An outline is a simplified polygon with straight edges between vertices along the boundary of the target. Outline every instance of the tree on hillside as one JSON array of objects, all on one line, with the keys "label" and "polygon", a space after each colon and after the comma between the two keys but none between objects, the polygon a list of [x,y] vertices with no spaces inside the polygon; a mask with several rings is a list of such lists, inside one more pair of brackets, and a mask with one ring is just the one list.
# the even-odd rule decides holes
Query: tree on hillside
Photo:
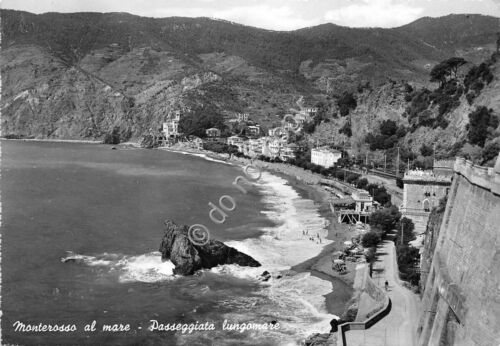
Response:
[{"label": "tree on hillside", "polygon": [[455,79],[459,67],[467,63],[465,59],[458,57],[453,57],[448,59],[441,62],[432,68],[431,73],[430,71],[431,82],[439,82],[441,87],[448,81],[448,77],[451,79]]},{"label": "tree on hillside", "polygon": [[467,125],[468,133],[468,139],[471,144],[476,144],[480,146],[480,147],[484,147],[485,141],[493,132],[498,127],[499,123],[498,117],[494,115],[492,109],[488,109],[486,106],[476,107],[476,110],[469,114],[469,124]]},{"label": "tree on hillside", "polygon": [[434,152],[432,147],[428,145],[424,144],[423,143],[419,150],[423,157],[424,155],[425,157],[433,155],[433,151]]},{"label": "tree on hillside", "polygon": [[349,113],[351,109],[355,109],[357,106],[357,102],[353,94],[349,92],[344,92],[342,96],[338,99],[337,104],[339,108],[341,117],[342,116],[347,116]]},{"label": "tree on hillside", "polygon": [[382,135],[389,136],[395,135],[398,129],[396,122],[388,119],[389,120],[384,120],[380,125],[380,131]]},{"label": "tree on hillside", "polygon": [[351,125],[349,121],[347,121],[344,125],[339,131],[340,134],[344,134],[348,137],[351,137],[352,135],[352,130]]},{"label": "tree on hillside", "polygon": [[103,144],[119,144],[120,142],[120,128],[117,126],[115,126],[112,130],[112,131],[105,134],[103,142],[105,143]]},{"label": "tree on hillside", "polygon": [[496,142],[491,142],[487,144],[486,143],[485,147],[482,152],[482,156],[480,164],[485,165],[489,163],[487,162],[493,161],[497,158],[500,152],[500,143]]},{"label": "tree on hillside", "polygon": [[205,130],[214,127],[223,130],[225,127],[223,116],[211,107],[201,107],[194,110],[188,114],[183,116],[180,121],[179,126],[181,132],[186,136],[190,135],[194,135],[202,138],[206,136]]}]

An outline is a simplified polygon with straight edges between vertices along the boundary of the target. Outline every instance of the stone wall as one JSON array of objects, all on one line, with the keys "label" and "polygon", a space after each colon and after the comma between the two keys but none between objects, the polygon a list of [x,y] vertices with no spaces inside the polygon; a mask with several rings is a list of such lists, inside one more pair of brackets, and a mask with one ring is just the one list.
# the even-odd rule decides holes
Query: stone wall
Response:
[{"label": "stone wall", "polygon": [[435,248],[434,254],[423,254],[432,257],[422,298],[422,312],[417,330],[419,346],[443,346],[447,345],[472,346],[500,345],[500,245],[500,156],[494,169],[474,166],[470,162],[457,158],[454,168],[454,177]]},{"label": "stone wall", "polygon": [[[353,286],[355,292],[353,295],[358,300],[358,309],[355,321],[357,322],[361,322],[365,321],[383,309],[387,303],[388,297],[385,291],[378,287],[369,274],[370,270],[368,264],[358,265],[356,275],[356,279],[360,279],[359,284],[357,280]],[[357,287],[358,283],[360,287]]]}]

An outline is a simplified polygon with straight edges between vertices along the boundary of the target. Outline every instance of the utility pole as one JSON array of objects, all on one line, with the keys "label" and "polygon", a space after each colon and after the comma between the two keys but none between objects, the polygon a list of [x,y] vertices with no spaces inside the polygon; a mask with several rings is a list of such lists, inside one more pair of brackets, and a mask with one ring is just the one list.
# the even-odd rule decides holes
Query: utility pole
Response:
[{"label": "utility pole", "polygon": [[434,170],[435,162],[435,155],[436,145],[434,142],[433,147],[433,168]]},{"label": "utility pole", "polygon": [[384,153],[384,174],[386,171],[386,153]]},{"label": "utility pole", "polygon": [[367,150],[366,155],[365,165],[368,166],[368,152]]},{"label": "utility pole", "polygon": [[403,245],[403,223],[401,218],[401,240],[400,244]]},{"label": "utility pole", "polygon": [[397,156],[396,171],[396,177],[399,177],[399,165],[400,155],[399,151],[400,149],[401,148],[397,147]]}]

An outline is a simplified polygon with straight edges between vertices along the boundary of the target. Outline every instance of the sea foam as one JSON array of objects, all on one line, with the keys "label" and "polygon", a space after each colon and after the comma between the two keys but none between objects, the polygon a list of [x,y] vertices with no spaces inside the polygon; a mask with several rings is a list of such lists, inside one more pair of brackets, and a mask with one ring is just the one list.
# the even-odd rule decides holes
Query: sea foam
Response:
[{"label": "sea foam", "polygon": [[[333,242],[326,239],[328,221],[319,214],[318,209],[312,200],[302,198],[284,179],[263,171],[261,178],[257,184],[263,196],[262,198],[267,210],[262,212],[277,225],[261,229],[266,233],[258,238],[247,239],[240,241],[227,241],[226,244],[253,257],[261,263],[262,267],[250,268],[231,265],[214,268],[213,271],[245,278],[255,278],[267,270],[274,275],[268,282],[263,282],[262,295],[268,298],[267,304],[253,304],[245,310],[245,314],[233,313],[225,314],[225,319],[242,321],[256,319],[260,319],[264,316],[278,320],[281,326],[280,331],[268,332],[263,335],[253,335],[255,341],[262,337],[266,340],[275,339],[278,344],[297,345],[308,336],[317,332],[323,333],[328,330],[330,321],[336,316],[327,312],[324,295],[331,292],[331,283],[313,276],[307,272],[290,276],[281,274],[281,278],[276,278],[279,273],[318,255],[324,246]],[[320,244],[317,236],[321,237]],[[226,304],[233,304],[229,300]]]},{"label": "sea foam", "polygon": [[106,253],[95,255],[83,255],[68,251],[66,257],[61,258],[61,262],[73,262],[86,265],[90,267],[102,267],[107,268],[109,272],[117,272],[119,281],[123,283],[128,282],[133,282],[137,281],[150,283],[154,282],[170,280],[174,278],[173,271],[175,267],[171,261],[162,261],[160,252],[154,252],[138,255],[127,255],[110,253]]}]

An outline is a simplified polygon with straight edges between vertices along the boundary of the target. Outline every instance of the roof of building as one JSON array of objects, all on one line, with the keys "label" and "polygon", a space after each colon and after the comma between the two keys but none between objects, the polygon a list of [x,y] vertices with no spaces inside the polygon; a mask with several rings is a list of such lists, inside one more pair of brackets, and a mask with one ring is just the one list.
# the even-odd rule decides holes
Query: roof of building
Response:
[{"label": "roof of building", "polygon": [[341,151],[334,149],[323,147],[321,148],[313,148],[312,151],[315,151],[325,153],[337,153],[341,154]]},{"label": "roof of building", "polygon": [[435,174],[435,172],[431,170],[423,170],[417,169],[415,170],[410,170],[406,172],[405,172],[403,180],[412,181],[436,182],[451,182],[451,176],[445,175],[439,175]]}]

